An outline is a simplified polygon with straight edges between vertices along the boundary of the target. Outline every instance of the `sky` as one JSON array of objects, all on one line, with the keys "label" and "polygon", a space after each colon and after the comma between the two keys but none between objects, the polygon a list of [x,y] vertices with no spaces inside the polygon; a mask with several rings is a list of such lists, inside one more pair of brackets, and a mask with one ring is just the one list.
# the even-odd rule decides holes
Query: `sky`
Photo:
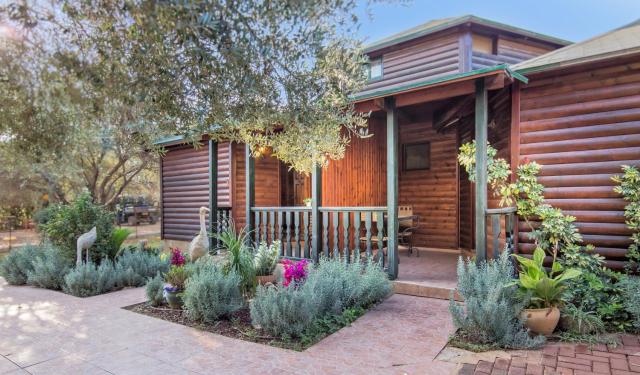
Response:
[{"label": "sky", "polygon": [[640,18],[640,0],[470,0],[429,0],[389,1],[370,5],[370,17],[365,12],[365,4],[368,0],[360,0],[361,4],[362,23],[360,34],[367,44],[388,36],[434,19],[470,14],[575,42],[583,40],[629,23]]}]

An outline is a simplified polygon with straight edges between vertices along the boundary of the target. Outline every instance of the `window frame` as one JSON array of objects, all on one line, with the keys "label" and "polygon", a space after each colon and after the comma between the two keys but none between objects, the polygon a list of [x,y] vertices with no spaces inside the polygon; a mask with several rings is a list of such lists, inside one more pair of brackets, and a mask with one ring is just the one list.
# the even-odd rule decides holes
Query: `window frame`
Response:
[{"label": "window frame", "polygon": [[[419,141],[417,142],[406,143],[402,145],[402,171],[405,172],[420,171],[431,170],[431,141]],[[417,146],[426,146],[427,150],[426,159],[426,166],[418,168],[408,168],[407,161],[408,149]]]}]

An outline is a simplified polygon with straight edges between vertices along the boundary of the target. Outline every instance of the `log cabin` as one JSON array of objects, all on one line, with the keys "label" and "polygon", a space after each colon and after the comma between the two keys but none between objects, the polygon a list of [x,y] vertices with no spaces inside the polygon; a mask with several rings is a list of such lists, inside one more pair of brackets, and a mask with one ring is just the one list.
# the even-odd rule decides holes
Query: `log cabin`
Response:
[{"label": "log cabin", "polygon": [[[366,87],[352,97],[357,109],[371,113],[368,126],[373,138],[353,139],[343,160],[331,161],[327,168],[318,168],[308,176],[291,171],[273,156],[254,157],[246,145],[211,141],[204,135],[197,149],[176,136],[159,142],[167,151],[161,161],[162,238],[168,242],[189,241],[198,230],[197,213],[199,206],[208,206],[217,214],[208,219],[212,233],[219,230],[227,218],[249,229],[255,241],[282,239],[281,256],[316,259],[322,256],[370,254],[383,263],[392,278],[414,277],[416,264],[428,270],[429,277],[455,280],[455,257],[468,251],[480,259],[495,256],[503,249],[527,254],[534,251],[525,226],[518,222],[513,209],[501,207],[486,187],[486,145],[488,141],[514,168],[526,158],[543,164],[540,180],[544,185],[547,202],[576,217],[578,227],[586,243],[592,243],[612,268],[623,268],[631,234],[624,223],[624,201],[613,190],[612,176],[620,171],[621,164],[640,164],[640,26],[637,22],[576,44],[472,15],[432,21],[366,46],[368,79]],[[476,139],[477,145],[476,184],[471,184],[456,159],[460,144]],[[455,255],[445,268],[437,257],[400,257],[400,248],[409,254],[432,250]],[[407,218],[412,228],[409,249],[403,231]]]}]

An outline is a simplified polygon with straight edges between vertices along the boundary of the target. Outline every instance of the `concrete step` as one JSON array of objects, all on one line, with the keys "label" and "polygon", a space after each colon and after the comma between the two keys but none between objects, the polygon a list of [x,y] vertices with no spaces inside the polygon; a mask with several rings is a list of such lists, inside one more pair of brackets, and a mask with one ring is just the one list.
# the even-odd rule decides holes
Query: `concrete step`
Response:
[{"label": "concrete step", "polygon": [[[398,294],[408,295],[421,297],[441,299],[449,300],[454,289],[440,286],[430,285],[428,283],[424,283],[404,281],[393,281],[394,292]],[[455,292],[455,299],[460,301],[460,297]]]}]

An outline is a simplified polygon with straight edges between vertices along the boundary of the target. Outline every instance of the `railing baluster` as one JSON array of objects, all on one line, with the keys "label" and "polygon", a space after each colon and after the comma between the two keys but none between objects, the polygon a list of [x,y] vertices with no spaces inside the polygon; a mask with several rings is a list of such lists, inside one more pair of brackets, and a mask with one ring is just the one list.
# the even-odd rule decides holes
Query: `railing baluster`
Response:
[{"label": "railing baluster", "polygon": [[496,259],[499,257],[500,249],[499,250],[500,236],[501,228],[500,219],[500,215],[492,215],[491,222],[492,227],[493,243],[493,258]]},{"label": "railing baluster", "polygon": [[272,243],[276,241],[275,235],[274,230],[275,232],[275,213],[274,211],[270,211],[269,214],[269,226],[270,238]]},{"label": "railing baluster", "polygon": [[354,222],[353,220],[354,226],[353,237],[354,241],[353,245],[354,255],[354,261],[359,261],[360,255],[360,235],[361,217],[361,213],[359,212],[354,212]]},{"label": "railing baluster", "polygon": [[365,228],[366,250],[366,254],[369,259],[372,255],[372,230],[371,232],[372,224],[372,212],[366,212],[365,215]]},{"label": "railing baluster", "polygon": [[268,223],[267,216],[268,212],[264,211],[260,214],[262,215],[261,221],[262,227],[262,241],[266,242],[267,244],[269,243],[268,232]]},{"label": "railing baluster", "polygon": [[261,239],[260,238],[260,213],[259,211],[255,211],[254,214],[255,219],[254,222],[255,240],[256,244],[259,244]]},{"label": "railing baluster", "polygon": [[339,223],[339,212],[334,210],[333,215],[333,220],[332,224],[333,228],[333,255],[335,258],[339,257],[339,235],[338,231]]},{"label": "railing baluster", "polygon": [[304,256],[305,258],[309,258],[311,257],[310,253],[310,249],[309,222],[309,212],[307,211],[303,211],[303,222],[304,234],[303,238],[304,248]]},{"label": "railing baluster", "polygon": [[283,237],[283,232],[282,234],[283,226],[283,219],[282,212],[278,210],[277,215],[277,233],[278,239],[282,240],[281,241],[280,248],[280,252],[279,254],[281,257],[284,256],[285,243],[286,242],[282,241]]},{"label": "railing baluster", "polygon": [[286,223],[286,256],[292,256],[291,231],[291,218],[290,213],[289,211],[285,211]]},{"label": "railing baluster", "polygon": [[384,245],[384,211],[378,211],[376,217],[377,215],[376,222],[377,228],[378,250],[378,260],[382,268],[385,263],[384,249],[383,251]]},{"label": "railing baluster", "polygon": [[344,255],[348,263],[350,260],[349,237],[349,219],[350,219],[349,215],[350,215],[349,211],[345,211],[344,213],[343,211],[343,223]]},{"label": "railing baluster", "polygon": [[321,212],[322,219],[323,223],[322,230],[322,235],[323,251],[324,257],[328,258],[329,256],[329,240],[328,242],[329,236],[328,232],[329,226],[329,213],[327,212]]},{"label": "railing baluster", "polygon": [[295,229],[294,233],[295,243],[295,253],[294,251],[295,256],[299,258],[301,257],[300,236],[300,217],[299,213],[294,211],[293,213],[294,217],[294,221]]}]

